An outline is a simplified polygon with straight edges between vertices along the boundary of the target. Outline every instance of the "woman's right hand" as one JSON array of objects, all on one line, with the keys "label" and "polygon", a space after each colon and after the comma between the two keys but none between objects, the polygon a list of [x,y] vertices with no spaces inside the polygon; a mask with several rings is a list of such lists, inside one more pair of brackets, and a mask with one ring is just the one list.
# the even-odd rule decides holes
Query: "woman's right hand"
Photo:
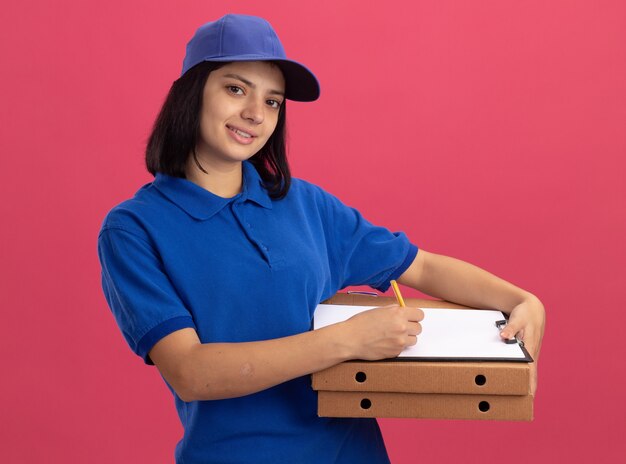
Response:
[{"label": "woman's right hand", "polygon": [[402,307],[398,305],[389,305],[362,312],[352,317],[343,323],[347,329],[347,341],[352,347],[353,359],[376,360],[396,357],[404,348],[417,344],[417,337],[421,332],[421,326],[418,322],[424,319],[424,312],[416,307]]}]

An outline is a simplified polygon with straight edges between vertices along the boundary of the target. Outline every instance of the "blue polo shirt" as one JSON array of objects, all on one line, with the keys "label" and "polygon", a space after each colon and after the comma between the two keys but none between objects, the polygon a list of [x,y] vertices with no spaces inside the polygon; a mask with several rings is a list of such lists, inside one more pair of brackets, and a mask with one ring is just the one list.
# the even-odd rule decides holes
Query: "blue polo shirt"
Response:
[{"label": "blue polo shirt", "polygon": [[[181,328],[195,328],[202,343],[260,341],[288,336],[311,330],[313,312],[318,304],[348,285],[368,285],[383,291],[410,266],[418,251],[402,232],[394,233],[369,223],[359,213],[319,187],[295,178],[285,199],[270,199],[253,164],[243,162],[243,191],[232,198],[221,198],[185,179],[158,174],[153,182],[142,187],[133,197],[112,209],[105,219],[98,240],[104,294],[129,347],[150,365],[149,350],[163,337]],[[251,395],[223,400],[184,402],[172,391],[185,434],[176,449],[176,463],[342,463],[389,462],[376,420],[370,419],[317,418],[317,397],[310,384],[310,376],[304,376]]]}]

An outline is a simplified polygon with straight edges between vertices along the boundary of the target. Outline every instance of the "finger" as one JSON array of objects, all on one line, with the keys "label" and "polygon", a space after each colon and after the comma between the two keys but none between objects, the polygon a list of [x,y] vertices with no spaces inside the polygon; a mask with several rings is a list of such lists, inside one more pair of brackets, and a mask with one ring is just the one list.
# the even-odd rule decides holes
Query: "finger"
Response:
[{"label": "finger", "polygon": [[537,362],[540,354],[542,342],[541,338],[540,338],[538,343],[535,348],[535,353],[533,357],[535,361],[536,362]]},{"label": "finger", "polygon": [[534,397],[537,389],[537,362],[535,362],[530,365],[530,394]]},{"label": "finger", "polygon": [[416,336],[422,333],[422,327],[419,323],[415,322],[409,322],[407,331],[409,335]]},{"label": "finger", "polygon": [[538,360],[539,355],[540,341],[537,336],[534,335],[531,331],[527,330],[523,337],[525,347],[535,362]]},{"label": "finger", "polygon": [[509,321],[502,331],[500,333],[501,338],[506,339],[512,339],[522,328],[522,322],[513,321],[509,320]]},{"label": "finger", "polygon": [[407,306],[406,311],[407,320],[412,321],[418,322],[423,320],[424,318],[424,313],[422,309],[413,307],[408,307]]},{"label": "finger", "polygon": [[417,336],[412,335],[408,335],[407,338],[407,342],[406,347],[412,346],[416,345],[417,341]]}]

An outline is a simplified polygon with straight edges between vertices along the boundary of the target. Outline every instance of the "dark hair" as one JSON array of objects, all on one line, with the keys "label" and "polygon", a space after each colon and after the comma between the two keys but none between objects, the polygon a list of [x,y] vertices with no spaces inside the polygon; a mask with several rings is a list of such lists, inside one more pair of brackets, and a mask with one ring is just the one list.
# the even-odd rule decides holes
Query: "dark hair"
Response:
[{"label": "dark hair", "polygon": [[[147,143],[145,158],[147,170],[154,175],[158,172],[176,177],[185,178],[185,169],[189,155],[195,156],[195,147],[200,133],[200,114],[202,109],[203,93],[207,78],[211,72],[225,65],[227,63],[203,62],[190,69],[181,77],[173,83],[153,127]],[[276,199],[284,198],[291,186],[291,175],[286,154],[286,106],[283,100],[275,130],[266,143],[250,160],[257,170],[270,196]]]}]

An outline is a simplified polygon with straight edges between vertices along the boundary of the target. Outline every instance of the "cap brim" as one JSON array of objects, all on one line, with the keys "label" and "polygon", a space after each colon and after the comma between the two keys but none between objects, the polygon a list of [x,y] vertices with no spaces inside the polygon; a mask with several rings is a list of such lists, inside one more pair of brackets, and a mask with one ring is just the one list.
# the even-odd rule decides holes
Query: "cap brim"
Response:
[{"label": "cap brim", "polygon": [[285,78],[286,88],[285,97],[290,100],[306,102],[317,100],[320,95],[320,88],[319,83],[314,74],[303,65],[293,61],[285,60],[272,60],[280,67]]},{"label": "cap brim", "polygon": [[320,95],[320,86],[318,81],[314,74],[307,68],[303,65],[294,61],[279,58],[254,55],[246,56],[225,56],[217,58],[213,57],[207,57],[197,63],[187,65],[183,69],[181,75],[185,74],[189,69],[203,61],[218,62],[264,61],[272,61],[279,67],[283,73],[286,83],[285,98],[295,101],[307,102],[317,100]]}]

